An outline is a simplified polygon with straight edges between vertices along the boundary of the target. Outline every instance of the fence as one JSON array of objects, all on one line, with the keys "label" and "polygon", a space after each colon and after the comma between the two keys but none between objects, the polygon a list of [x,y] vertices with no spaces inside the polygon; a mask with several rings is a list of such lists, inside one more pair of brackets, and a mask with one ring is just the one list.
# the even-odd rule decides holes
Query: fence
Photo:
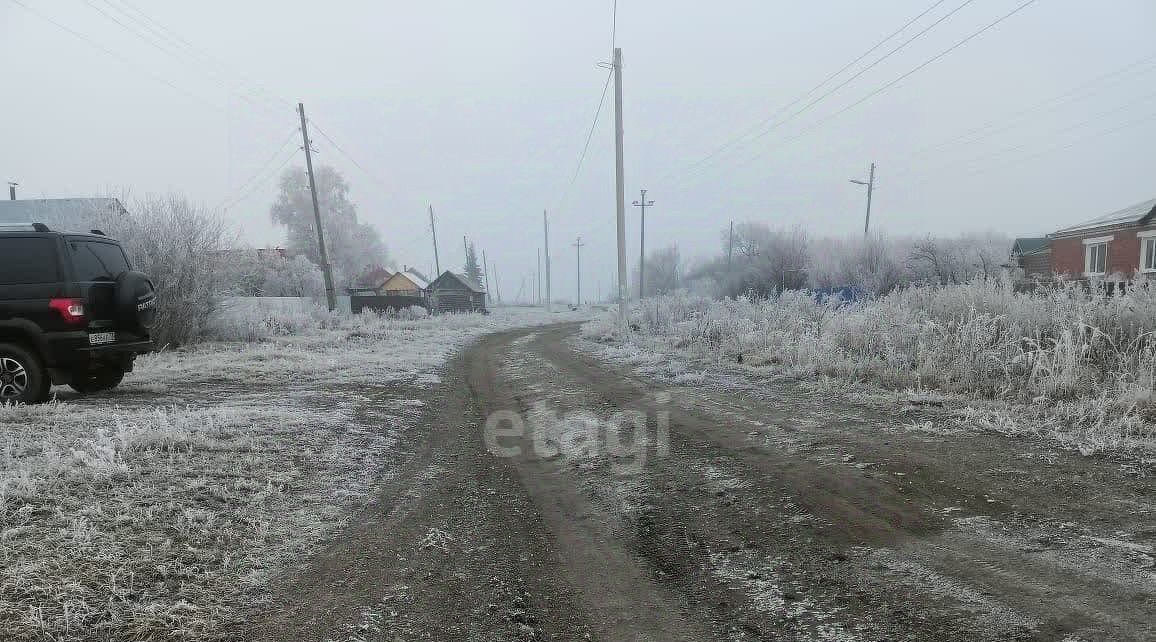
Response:
[{"label": "fence", "polygon": [[398,311],[413,307],[419,307],[428,310],[428,301],[424,296],[396,295],[387,295],[383,296],[352,296],[350,302],[350,309],[354,315],[367,309],[382,312]]}]

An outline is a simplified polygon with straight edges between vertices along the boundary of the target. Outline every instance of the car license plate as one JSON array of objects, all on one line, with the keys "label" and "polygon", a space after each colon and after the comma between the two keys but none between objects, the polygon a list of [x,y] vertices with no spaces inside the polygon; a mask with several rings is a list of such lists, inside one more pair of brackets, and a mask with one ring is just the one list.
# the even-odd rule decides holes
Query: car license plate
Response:
[{"label": "car license plate", "polygon": [[92,333],[88,335],[90,345],[101,345],[115,343],[116,339],[115,333],[111,332],[103,332],[101,333]]}]

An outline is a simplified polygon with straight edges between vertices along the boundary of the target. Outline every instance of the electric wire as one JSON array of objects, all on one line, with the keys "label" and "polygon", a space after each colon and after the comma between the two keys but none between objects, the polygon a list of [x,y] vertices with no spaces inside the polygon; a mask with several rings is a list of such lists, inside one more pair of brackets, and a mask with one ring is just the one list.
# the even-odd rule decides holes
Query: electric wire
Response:
[{"label": "electric wire", "polygon": [[259,180],[253,183],[248,190],[241,194],[225,205],[218,206],[223,212],[227,212],[237,205],[237,204],[253,195],[257,189],[267,184],[272,179],[278,176],[281,171],[295,158],[298,150],[294,149],[273,170]]},{"label": "electric wire", "polygon": [[[906,30],[913,24],[944,3],[947,0],[938,0],[867,50],[835,72],[830,74],[817,84],[744,132],[711,151],[705,156],[692,164],[668,174],[659,180],[665,180],[686,171],[690,171],[705,164],[714,158],[742,142],[785,113],[807,99],[820,89]],[[771,129],[755,137],[751,142],[764,136],[771,131],[806,111],[904,48],[973,2],[975,0],[965,0],[965,2],[881,57],[862,69],[842,83],[805,106],[782,121],[774,123]]]},{"label": "electric wire", "polygon": [[48,15],[30,6],[21,0],[8,0],[13,3],[45,21],[81,40],[111,57],[166,85],[177,92],[217,111],[227,114],[234,113],[180,86],[163,76],[152,72],[123,55],[103,45],[83,33],[71,28]]},{"label": "electric wire", "polygon": [[[91,0],[82,0],[85,4],[142,41],[166,55],[183,64],[190,64],[189,59],[177,52],[160,44],[137,29],[131,26],[96,4]],[[255,107],[260,107],[266,109],[272,109],[271,107],[232,87],[222,78],[214,72],[211,76],[215,82],[227,92],[234,94]],[[197,64],[194,60],[191,64]]]},{"label": "electric wire", "polygon": [[238,194],[244,192],[251,182],[257,179],[265,170],[270,165],[279,157],[285,148],[299,133],[299,128],[294,128],[289,133],[273,154],[254,172],[242,183],[236,188],[230,191],[230,195],[221,201],[217,208],[220,208],[231,201]]},{"label": "electric wire", "polygon": [[777,144],[749,158],[732,169],[740,169],[748,166],[770,153],[803,138],[822,126],[892,88],[913,75],[926,68],[1035,3],[1038,0],[1026,0],[1012,10],[953,44],[939,53],[846,106],[813,123],[807,128],[792,137],[782,140]]},{"label": "electric wire", "polygon": [[[238,72],[235,67],[216,58],[195,45],[175,31],[150,16],[137,6],[127,0],[118,0],[127,9],[119,7],[110,0],[104,0],[104,2],[152,32],[190,53],[193,58],[208,66],[215,67],[222,72],[232,74],[244,84],[248,85],[257,93],[265,95],[267,99],[282,106],[294,106],[292,102],[270,90],[263,84]],[[134,17],[134,13],[141,18]]]}]

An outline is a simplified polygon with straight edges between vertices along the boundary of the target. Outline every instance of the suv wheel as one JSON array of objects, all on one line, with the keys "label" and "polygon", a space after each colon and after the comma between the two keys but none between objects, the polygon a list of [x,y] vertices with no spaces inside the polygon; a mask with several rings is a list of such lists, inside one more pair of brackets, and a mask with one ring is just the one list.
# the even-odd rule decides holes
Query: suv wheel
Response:
[{"label": "suv wheel", "polygon": [[109,366],[83,372],[76,373],[69,386],[79,393],[92,393],[111,389],[117,387],[122,381],[125,374],[123,369]]},{"label": "suv wheel", "polygon": [[33,353],[21,345],[0,343],[0,404],[9,403],[39,403],[48,399],[51,384],[41,360]]}]

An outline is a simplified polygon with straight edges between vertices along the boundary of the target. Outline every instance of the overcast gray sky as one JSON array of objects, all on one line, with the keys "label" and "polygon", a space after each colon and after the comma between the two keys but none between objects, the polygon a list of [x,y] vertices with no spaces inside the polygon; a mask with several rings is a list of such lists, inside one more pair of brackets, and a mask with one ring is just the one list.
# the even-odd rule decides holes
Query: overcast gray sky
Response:
[{"label": "overcast gray sky", "polygon": [[[574,237],[583,235],[583,289],[588,296],[611,286],[614,261],[613,113],[609,95],[579,179],[568,188],[607,73],[597,65],[609,58],[612,0],[557,1],[273,2],[122,0],[19,0],[115,54],[111,55],[10,0],[0,0],[0,59],[5,60],[0,125],[0,180],[16,180],[25,197],[81,197],[127,186],[137,193],[175,190],[214,207],[229,200],[297,128],[293,106],[261,95],[237,76],[257,82],[280,99],[305,102],[309,115],[364,171],[315,134],[319,161],[337,166],[349,180],[362,218],[378,227],[398,263],[432,266],[425,207],[432,202],[438,215],[443,266],[461,266],[461,236],[473,238],[497,267],[507,299],[534,268],[543,208],[551,208],[556,292],[574,292]],[[686,170],[713,150],[767,118],[933,4],[933,0],[730,1],[620,0],[616,43],[624,50],[627,202],[645,187],[657,204],[648,217],[648,247],[677,243],[687,257],[717,251],[720,233],[731,219],[806,226],[814,235],[851,236],[861,230],[864,192],[848,178],[864,178],[872,160],[879,164],[873,225],[888,234],[941,234],[995,230],[1011,235],[1038,234],[1156,196],[1150,145],[1156,138],[1156,58],[1134,64],[1155,54],[1156,3],[1149,0],[1041,0],[898,84],[840,115],[835,114],[1020,5],[1024,0],[974,0],[898,53],[776,130]],[[227,65],[225,69],[165,55],[114,22],[115,7],[137,9]],[[283,238],[267,217],[273,191],[272,168],[227,214],[245,242],[263,245]],[[948,0],[840,78],[847,77],[966,1]],[[628,208],[628,244],[633,264],[638,249],[638,210]],[[960,136],[995,121],[978,142]],[[1121,71],[1095,86],[1085,83]]]}]

